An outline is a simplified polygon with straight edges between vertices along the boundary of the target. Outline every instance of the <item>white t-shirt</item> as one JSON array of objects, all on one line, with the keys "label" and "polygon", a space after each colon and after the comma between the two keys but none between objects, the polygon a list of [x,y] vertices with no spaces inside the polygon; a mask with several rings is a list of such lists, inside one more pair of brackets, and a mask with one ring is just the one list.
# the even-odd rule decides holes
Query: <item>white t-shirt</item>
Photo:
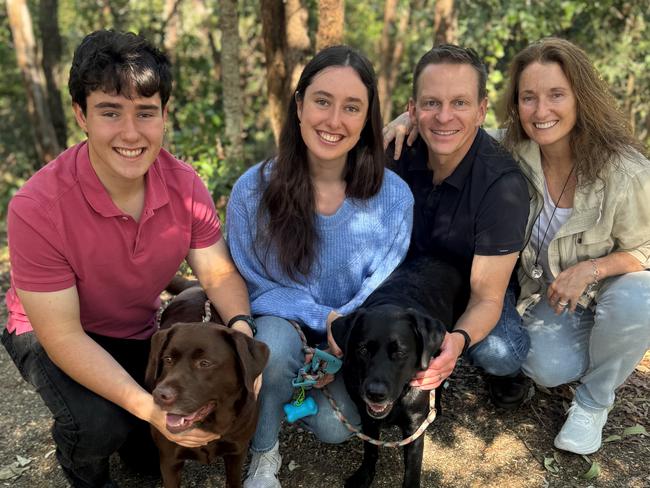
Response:
[{"label": "white t-shirt", "polygon": [[555,203],[552,201],[545,181],[544,186],[544,206],[534,225],[531,237],[531,243],[537,255],[537,264],[541,265],[543,270],[543,276],[546,282],[550,284],[555,279],[549,268],[548,255],[548,248],[549,244],[560,228],[569,218],[572,212],[573,208],[556,208]]}]

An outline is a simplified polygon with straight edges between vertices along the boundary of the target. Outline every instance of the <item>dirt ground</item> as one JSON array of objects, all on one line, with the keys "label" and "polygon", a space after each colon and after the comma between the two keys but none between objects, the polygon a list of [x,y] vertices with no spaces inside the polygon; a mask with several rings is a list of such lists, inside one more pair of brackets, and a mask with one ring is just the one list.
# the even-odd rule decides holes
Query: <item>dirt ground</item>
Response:
[{"label": "dirt ground", "polygon": [[[475,369],[461,364],[449,381],[443,400],[443,414],[427,429],[422,477],[424,488],[441,486],[453,488],[470,487],[563,487],[650,487],[650,439],[639,432],[650,429],[650,352],[621,389],[603,434],[611,438],[598,453],[587,457],[570,454],[554,449],[553,438],[560,427],[572,395],[571,386],[547,390],[536,389],[528,402],[514,413],[498,412],[491,404],[481,375]],[[49,433],[51,420],[38,395],[21,378],[4,350],[0,347],[0,485],[21,488],[55,488],[68,486],[54,456],[54,446]],[[280,447],[285,459],[279,476],[283,486],[289,488],[338,487],[360,465],[363,444],[357,438],[341,445],[330,446],[319,443],[314,437],[293,427],[283,430]],[[381,452],[374,487],[391,488],[401,485],[402,471],[400,450],[384,448]],[[216,487],[224,485],[222,464],[207,466],[189,463],[184,470],[184,487]],[[115,456],[111,466],[113,478],[123,487],[154,488],[162,485],[158,480],[131,473]],[[0,230],[0,321],[5,322],[4,296],[9,280],[5,234]],[[397,432],[388,431],[385,438],[398,438]],[[598,475],[590,480],[586,474],[590,469]]]}]

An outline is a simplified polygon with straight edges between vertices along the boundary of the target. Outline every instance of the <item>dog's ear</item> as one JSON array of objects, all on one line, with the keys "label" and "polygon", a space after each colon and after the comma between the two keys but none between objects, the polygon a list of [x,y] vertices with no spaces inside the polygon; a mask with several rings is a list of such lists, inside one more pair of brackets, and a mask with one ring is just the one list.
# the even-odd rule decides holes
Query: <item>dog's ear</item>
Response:
[{"label": "dog's ear", "polygon": [[228,329],[229,336],[233,342],[236,350],[243,376],[246,389],[250,392],[254,392],[254,381],[262,372],[268,361],[269,355],[269,349],[267,345],[260,341],[253,339],[242,333]]},{"label": "dog's ear", "polygon": [[419,370],[427,370],[430,359],[438,352],[442,344],[446,330],[444,324],[440,321],[409,307],[407,311],[410,317],[410,323],[415,333],[418,344]]},{"label": "dog's ear", "polygon": [[345,355],[349,339],[352,331],[359,318],[365,314],[364,309],[358,309],[358,310],[350,314],[338,318],[333,321],[331,326],[331,330],[334,340]]},{"label": "dog's ear", "polygon": [[168,336],[174,328],[166,328],[168,329],[159,330],[151,337],[150,350],[144,381],[145,387],[150,393],[155,388],[162,366],[160,359],[163,351],[168,343]]}]

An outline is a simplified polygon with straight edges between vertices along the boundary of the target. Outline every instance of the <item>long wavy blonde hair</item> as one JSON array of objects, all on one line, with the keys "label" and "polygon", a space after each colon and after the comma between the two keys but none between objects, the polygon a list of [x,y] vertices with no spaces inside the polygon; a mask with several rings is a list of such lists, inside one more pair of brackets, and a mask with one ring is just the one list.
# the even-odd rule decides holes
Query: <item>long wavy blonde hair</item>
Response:
[{"label": "long wavy blonde hair", "polygon": [[527,66],[535,62],[543,64],[556,63],[560,66],[570,83],[576,98],[577,116],[575,125],[570,135],[570,144],[578,175],[585,181],[595,181],[610,164],[614,164],[622,156],[632,156],[635,151],[643,152],[643,147],[634,137],[627,121],[610,92],[607,84],[601,77],[584,51],[567,40],[549,37],[531,44],[518,53],[511,62],[504,104],[506,118],[504,125],[506,132],[503,143],[509,150],[514,151],[521,142],[529,139],[522,126],[518,112],[519,82],[522,73]]}]

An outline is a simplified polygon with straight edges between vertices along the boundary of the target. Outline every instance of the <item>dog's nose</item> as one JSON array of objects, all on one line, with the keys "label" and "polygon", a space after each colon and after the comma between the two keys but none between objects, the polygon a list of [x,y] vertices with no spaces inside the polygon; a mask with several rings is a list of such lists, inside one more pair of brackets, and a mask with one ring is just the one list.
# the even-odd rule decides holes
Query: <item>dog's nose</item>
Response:
[{"label": "dog's nose", "polygon": [[377,403],[380,403],[384,401],[388,398],[388,390],[387,385],[383,382],[376,381],[372,381],[367,383],[366,388],[366,396],[369,401]]},{"label": "dog's nose", "polygon": [[175,389],[169,386],[161,385],[156,387],[153,393],[154,399],[158,404],[163,405],[169,405],[175,402],[178,395]]}]

